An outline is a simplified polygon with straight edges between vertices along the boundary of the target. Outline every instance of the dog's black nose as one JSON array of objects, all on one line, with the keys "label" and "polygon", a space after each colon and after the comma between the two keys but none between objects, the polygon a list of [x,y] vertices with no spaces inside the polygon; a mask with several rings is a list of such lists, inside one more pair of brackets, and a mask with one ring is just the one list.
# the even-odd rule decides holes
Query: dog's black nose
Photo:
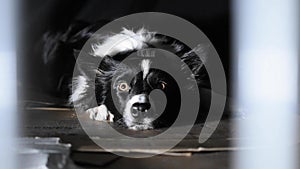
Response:
[{"label": "dog's black nose", "polygon": [[150,103],[146,102],[148,103],[135,103],[132,105],[133,109],[137,110],[141,112],[147,112],[147,110],[149,110],[151,106]]},{"label": "dog's black nose", "polygon": [[132,109],[131,113],[134,118],[141,118],[146,117],[148,113],[147,113],[151,106],[149,100],[148,96],[145,94],[138,94],[140,95],[136,95],[131,99],[135,99],[137,101],[132,105]]}]

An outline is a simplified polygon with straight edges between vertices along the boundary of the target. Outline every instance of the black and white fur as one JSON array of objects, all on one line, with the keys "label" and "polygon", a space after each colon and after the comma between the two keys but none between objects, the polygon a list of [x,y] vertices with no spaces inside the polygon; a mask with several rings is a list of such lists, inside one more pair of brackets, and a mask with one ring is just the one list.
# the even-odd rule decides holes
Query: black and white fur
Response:
[{"label": "black and white fur", "polygon": [[[175,120],[180,106],[180,95],[179,88],[175,81],[170,75],[163,71],[151,68],[152,62],[151,57],[145,58],[144,57],[136,58],[133,62],[137,63],[138,67],[122,63],[122,60],[132,53],[143,49],[152,48],[159,48],[170,51],[178,56],[182,62],[186,63],[192,71],[191,77],[195,77],[200,87],[202,80],[202,73],[205,72],[202,62],[206,60],[205,47],[199,45],[192,50],[178,40],[141,28],[135,31],[124,28],[119,32],[108,35],[100,35],[95,39],[93,45],[90,46],[90,51],[87,51],[85,57],[96,58],[103,58],[102,62],[97,67],[91,66],[90,71],[96,71],[96,79],[92,79],[85,73],[73,79],[73,91],[70,97],[70,101],[73,102],[75,107],[79,108],[84,112],[89,113],[89,117],[93,120],[115,122],[119,123],[128,128],[134,130],[144,130],[168,126],[172,124]],[[155,101],[151,101],[149,97],[150,92],[155,89],[162,90],[166,96],[168,101],[164,111],[161,115],[157,115],[155,111]],[[91,35],[92,29],[88,27],[71,34],[73,35],[64,34],[65,39],[72,39],[71,43],[66,40],[65,44],[75,44],[81,41],[86,41]],[[92,105],[90,95],[96,93],[97,105]],[[74,56],[79,51],[83,44],[79,45],[73,48]],[[134,79],[130,81],[124,81],[124,77],[128,75],[134,75]],[[113,104],[112,97],[118,98],[118,103]],[[191,86],[190,91],[194,87],[199,86]],[[172,58],[169,59],[170,63],[172,63]],[[182,70],[179,66],[177,70]],[[154,102],[154,105],[149,104]]]}]

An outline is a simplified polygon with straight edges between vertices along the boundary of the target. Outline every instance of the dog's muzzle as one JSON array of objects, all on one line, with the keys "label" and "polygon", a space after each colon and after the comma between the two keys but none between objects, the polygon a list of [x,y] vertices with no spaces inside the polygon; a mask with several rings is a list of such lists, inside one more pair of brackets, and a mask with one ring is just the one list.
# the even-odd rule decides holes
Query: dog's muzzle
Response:
[{"label": "dog's muzzle", "polygon": [[134,100],[134,101],[131,108],[131,114],[136,120],[145,118],[151,116],[150,112],[147,111],[151,108],[151,106],[148,96],[145,94],[141,94],[133,96],[132,100]]}]

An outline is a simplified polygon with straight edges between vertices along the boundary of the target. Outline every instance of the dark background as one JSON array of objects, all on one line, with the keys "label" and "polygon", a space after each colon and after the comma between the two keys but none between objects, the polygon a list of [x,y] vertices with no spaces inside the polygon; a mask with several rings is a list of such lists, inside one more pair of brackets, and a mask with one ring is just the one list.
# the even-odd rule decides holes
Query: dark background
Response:
[{"label": "dark background", "polygon": [[64,76],[71,76],[70,67],[74,62],[74,58],[62,57],[54,58],[53,60],[45,62],[42,56],[42,40],[45,32],[56,32],[65,29],[72,23],[79,21],[84,21],[92,24],[96,22],[105,20],[110,21],[126,15],[141,12],[162,12],[172,14],[183,18],[196,25],[211,41],[218,53],[222,61],[227,78],[227,82],[230,81],[229,73],[230,57],[230,5],[228,0],[211,0],[207,1],[199,0],[166,0],[162,1],[156,0],[149,1],[135,0],[47,0],[25,0],[21,2],[20,10],[19,31],[20,35],[18,57],[18,86],[25,98],[29,100],[36,100],[49,101],[49,98],[53,98],[58,103],[65,103],[67,96],[66,85],[67,83]]}]

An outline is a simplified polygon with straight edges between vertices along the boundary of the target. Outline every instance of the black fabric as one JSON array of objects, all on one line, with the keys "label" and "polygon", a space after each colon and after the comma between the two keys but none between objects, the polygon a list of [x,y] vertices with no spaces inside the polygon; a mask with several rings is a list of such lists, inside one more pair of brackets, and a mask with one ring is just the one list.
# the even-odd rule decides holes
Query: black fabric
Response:
[{"label": "black fabric", "polygon": [[225,69],[227,78],[230,79],[228,66],[230,62],[229,56],[230,50],[230,5],[228,0],[213,0],[209,1],[189,0],[166,0],[162,1],[154,0],[150,1],[132,0],[73,0],[26,0],[21,2],[20,9],[20,29],[19,33],[21,37],[19,45],[18,60],[18,81],[26,99],[28,93],[33,93],[32,91],[50,96],[55,96],[63,99],[67,99],[67,86],[68,82],[66,77],[71,76],[72,70],[72,65],[75,61],[74,57],[68,56],[57,58],[44,58],[42,52],[42,42],[46,32],[56,32],[67,29],[70,25],[79,21],[87,24],[92,23],[96,23],[104,24],[115,19],[132,13],[153,11],[156,12],[162,12],[176,15],[185,19],[193,23],[206,34],[213,44],[219,54]]}]

